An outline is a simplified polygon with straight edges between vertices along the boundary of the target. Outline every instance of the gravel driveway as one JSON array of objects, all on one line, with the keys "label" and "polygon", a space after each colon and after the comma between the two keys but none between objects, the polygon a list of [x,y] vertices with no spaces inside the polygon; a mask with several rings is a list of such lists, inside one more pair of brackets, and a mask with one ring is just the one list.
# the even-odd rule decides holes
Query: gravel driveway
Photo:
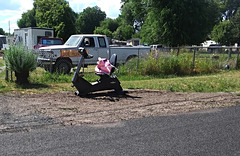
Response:
[{"label": "gravel driveway", "polygon": [[120,96],[110,92],[100,92],[91,94],[87,97],[79,97],[74,95],[74,92],[62,92],[50,94],[51,93],[42,94],[22,95],[18,93],[9,93],[0,95],[0,133],[8,132],[29,131],[38,128],[50,128],[56,126],[70,126],[86,124],[98,124],[115,122],[119,121],[152,116],[171,115],[182,113],[200,111],[205,111],[210,109],[236,105],[240,103],[240,97],[234,94],[228,93],[185,93],[149,90],[129,90],[128,94],[124,96]]}]

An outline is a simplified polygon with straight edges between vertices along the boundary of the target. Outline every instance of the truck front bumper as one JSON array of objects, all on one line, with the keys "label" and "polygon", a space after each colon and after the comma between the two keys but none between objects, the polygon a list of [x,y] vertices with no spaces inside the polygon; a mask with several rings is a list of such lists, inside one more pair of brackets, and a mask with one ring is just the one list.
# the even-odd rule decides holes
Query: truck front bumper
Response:
[{"label": "truck front bumper", "polygon": [[55,64],[56,59],[40,58],[37,58],[37,66],[49,65],[54,64]]}]

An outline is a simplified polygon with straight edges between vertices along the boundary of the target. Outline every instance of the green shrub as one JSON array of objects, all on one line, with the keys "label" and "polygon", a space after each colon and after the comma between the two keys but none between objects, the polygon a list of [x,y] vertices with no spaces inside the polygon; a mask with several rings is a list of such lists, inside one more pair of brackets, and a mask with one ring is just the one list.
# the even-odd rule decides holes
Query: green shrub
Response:
[{"label": "green shrub", "polygon": [[15,72],[16,80],[16,82],[20,84],[27,83],[28,83],[29,72],[35,70],[37,65],[36,58],[36,57],[32,51],[29,51],[25,50],[24,46],[16,45],[12,45],[9,49],[5,51],[4,55],[7,69]]},{"label": "green shrub", "polygon": [[20,73],[28,71],[32,71],[37,68],[35,67],[37,66],[36,57],[32,51],[29,51],[25,50],[24,46],[14,45],[13,45],[7,50],[5,50],[5,57],[6,65],[8,70]]}]

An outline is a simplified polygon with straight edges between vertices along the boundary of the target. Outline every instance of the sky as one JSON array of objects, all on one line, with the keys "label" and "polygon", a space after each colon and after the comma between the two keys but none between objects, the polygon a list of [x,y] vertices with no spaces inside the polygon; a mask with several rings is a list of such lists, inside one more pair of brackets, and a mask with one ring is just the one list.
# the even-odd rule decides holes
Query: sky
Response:
[{"label": "sky", "polygon": [[[33,0],[0,0],[0,28],[2,28],[5,32],[9,32],[9,21],[10,23],[10,32],[13,33],[14,29],[18,29],[17,22],[17,20],[21,19],[21,17],[22,13],[32,9],[33,7]],[[78,13],[82,12],[85,8],[89,7],[93,7],[97,5],[103,12],[104,10],[107,15],[107,17],[114,18],[118,17],[120,13],[121,1],[122,0],[66,0],[68,1],[71,8],[77,13]]]}]

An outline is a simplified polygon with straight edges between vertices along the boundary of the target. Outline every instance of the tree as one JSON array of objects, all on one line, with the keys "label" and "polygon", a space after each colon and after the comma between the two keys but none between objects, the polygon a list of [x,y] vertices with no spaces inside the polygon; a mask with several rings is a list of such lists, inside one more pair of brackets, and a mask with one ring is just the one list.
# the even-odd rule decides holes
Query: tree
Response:
[{"label": "tree", "polygon": [[0,35],[5,35],[5,31],[1,28],[0,29]]},{"label": "tree", "polygon": [[54,28],[55,32],[55,36],[63,38],[64,40],[68,40],[69,36],[75,33],[75,27],[76,15],[72,9],[70,7],[67,1],[65,0],[35,0],[34,5],[36,9],[36,18],[37,26],[41,27],[45,27]]},{"label": "tree", "polygon": [[238,9],[240,6],[240,1],[238,0],[217,0],[220,7],[223,18],[225,20],[231,19],[236,13]]},{"label": "tree", "polygon": [[112,38],[112,33],[109,29],[101,27],[97,27],[94,31],[94,34],[102,34],[107,36],[108,37]]},{"label": "tree", "polygon": [[220,44],[227,45],[232,45],[236,43],[240,44],[240,10],[239,8],[232,18],[221,22],[215,26],[214,26],[213,30],[211,34],[211,38],[216,41],[220,43]]},{"label": "tree", "polygon": [[36,27],[37,25],[36,26],[36,21],[35,17],[36,11],[34,7],[33,9],[26,12],[22,14],[22,18],[21,19],[17,21],[17,24],[19,28],[32,27]]},{"label": "tree", "polygon": [[122,24],[125,25],[131,25],[133,26],[135,30],[140,31],[142,25],[144,21],[145,17],[147,13],[147,7],[142,1],[136,0],[122,0],[123,5],[122,5],[120,18],[122,19]]},{"label": "tree", "polygon": [[197,45],[204,41],[206,37],[211,31],[213,27],[219,20],[220,14],[218,9],[218,5],[213,1],[209,0],[200,0],[196,1],[190,0],[173,0],[169,1],[165,0],[151,0],[150,5],[148,0],[148,6],[149,10],[145,21],[144,22],[141,32],[142,41],[151,44],[158,44],[160,43],[169,46],[194,45],[193,44]]},{"label": "tree", "polygon": [[231,40],[232,36],[231,29],[231,25],[230,21],[226,20],[228,21],[220,22],[219,24],[215,25],[211,34],[211,39],[221,44],[226,45],[231,45]]},{"label": "tree", "polygon": [[133,34],[134,34],[134,30],[132,26],[133,25],[122,25],[119,27],[118,28],[113,34],[113,37],[116,39],[122,40],[126,40],[131,39]]},{"label": "tree", "polygon": [[106,13],[102,11],[101,10],[98,6],[94,6],[96,7],[89,7],[83,10],[83,12],[79,14],[79,16],[76,21],[76,29],[77,33],[86,34],[92,34],[94,31],[96,27],[100,26],[100,22],[103,21],[106,17]]},{"label": "tree", "polygon": [[119,18],[115,19],[107,18],[103,21],[102,20],[99,27],[98,27],[94,30],[94,34],[104,34],[111,38],[113,37],[112,34],[115,30],[116,31],[119,26]]}]

